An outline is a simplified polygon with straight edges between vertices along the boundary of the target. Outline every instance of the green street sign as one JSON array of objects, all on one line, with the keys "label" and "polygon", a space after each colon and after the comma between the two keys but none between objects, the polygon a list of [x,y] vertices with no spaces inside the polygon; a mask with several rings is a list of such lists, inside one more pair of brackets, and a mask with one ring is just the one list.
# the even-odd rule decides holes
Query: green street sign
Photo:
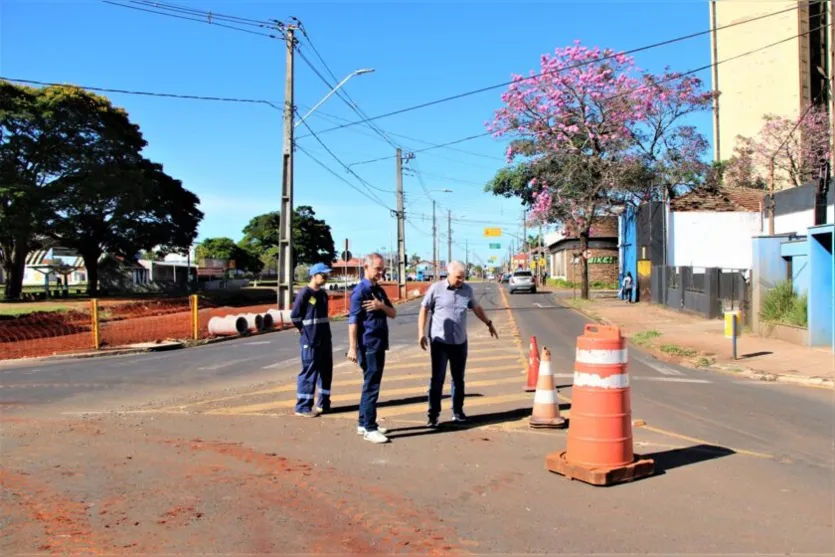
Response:
[{"label": "green street sign", "polygon": [[490,243],[489,245],[490,249],[501,249],[501,244],[499,243]]}]

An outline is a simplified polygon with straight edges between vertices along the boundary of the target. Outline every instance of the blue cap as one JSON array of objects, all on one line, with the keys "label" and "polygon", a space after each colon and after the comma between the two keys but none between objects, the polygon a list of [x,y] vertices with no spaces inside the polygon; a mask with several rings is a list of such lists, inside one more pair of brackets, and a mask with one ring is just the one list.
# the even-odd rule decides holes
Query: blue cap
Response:
[{"label": "blue cap", "polygon": [[326,264],[322,263],[315,263],[310,269],[309,273],[311,277],[317,274],[327,274],[332,271]]}]

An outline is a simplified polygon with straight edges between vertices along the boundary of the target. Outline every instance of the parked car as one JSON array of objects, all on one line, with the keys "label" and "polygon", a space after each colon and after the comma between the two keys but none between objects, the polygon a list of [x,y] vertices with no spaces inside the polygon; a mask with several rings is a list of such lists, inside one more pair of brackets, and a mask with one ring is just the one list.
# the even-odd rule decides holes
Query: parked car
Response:
[{"label": "parked car", "polygon": [[536,285],[531,271],[518,270],[513,273],[509,280],[509,290],[511,294],[513,294],[518,291],[525,291],[535,293],[536,291]]}]

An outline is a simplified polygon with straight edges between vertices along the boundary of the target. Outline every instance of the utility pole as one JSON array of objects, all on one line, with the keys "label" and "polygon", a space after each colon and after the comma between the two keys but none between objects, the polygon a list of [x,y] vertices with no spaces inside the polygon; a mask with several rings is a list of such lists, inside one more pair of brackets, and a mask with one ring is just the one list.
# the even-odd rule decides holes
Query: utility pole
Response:
[{"label": "utility pole", "polygon": [[467,270],[467,274],[469,274],[469,257],[468,240],[465,240],[465,265]]},{"label": "utility pole", "polygon": [[406,299],[406,260],[405,237],[405,218],[403,194],[402,165],[402,150],[397,148],[396,156],[397,202],[397,228],[398,278],[399,296],[401,300]]},{"label": "utility pole", "polygon": [[529,244],[527,236],[527,228],[526,223],[525,212],[523,208],[522,214],[522,218],[523,234],[522,239],[523,243],[520,250],[523,255],[528,250],[528,265],[530,265],[530,255]]},{"label": "utility pole", "polygon": [[433,280],[436,281],[438,280],[438,273],[437,250],[437,237],[436,214],[435,208],[437,204],[433,198]]},{"label": "utility pole", "polygon": [[451,223],[451,210],[448,210],[448,253],[447,266],[452,260],[452,246]]},{"label": "utility pole", "polygon": [[279,233],[279,239],[277,304],[279,309],[288,309],[292,306],[294,278],[293,273],[292,246],[293,180],[294,121],[294,52],[295,40],[294,36],[295,26],[290,25],[286,26],[286,50],[285,97],[283,143],[283,167]]},{"label": "utility pole", "polygon": [[[544,239],[542,226],[540,223],[539,228],[539,246],[540,250],[539,257],[538,275],[542,282],[544,275]],[[542,283],[544,284],[544,280]]]}]

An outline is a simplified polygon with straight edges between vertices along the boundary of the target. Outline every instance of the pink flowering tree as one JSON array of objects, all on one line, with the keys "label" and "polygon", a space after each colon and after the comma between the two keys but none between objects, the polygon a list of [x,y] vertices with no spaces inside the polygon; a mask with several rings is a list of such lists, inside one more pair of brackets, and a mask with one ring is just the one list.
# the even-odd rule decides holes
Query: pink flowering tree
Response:
[{"label": "pink flowering tree", "polygon": [[826,109],[822,106],[813,106],[808,111],[804,110],[797,119],[789,119],[771,114],[763,115],[763,126],[755,138],[738,137],[733,156],[728,162],[724,183],[741,187],[768,187],[770,161],[774,157],[775,183],[781,186],[795,187],[803,185],[815,179],[821,159],[828,159],[830,152],[830,124]]},{"label": "pink flowering tree", "polygon": [[[583,47],[577,42],[572,46],[556,49],[554,55],[541,56],[539,73],[531,72],[528,77],[517,75],[502,97],[503,105],[486,125],[495,137],[511,137],[506,159],[511,167],[501,170],[485,189],[498,195],[519,197],[529,208],[529,217],[534,222],[561,223],[568,234],[580,238],[578,255],[587,249],[591,229],[598,218],[627,203],[638,203],[655,198],[658,191],[674,192],[682,183],[696,183],[703,166],[697,160],[708,145],[693,128],[681,125],[680,119],[709,104],[711,98],[698,90],[702,84],[697,80],[669,73],[658,76],[639,73],[632,58],[612,51]],[[587,261],[582,257],[582,298],[589,296]]]}]

